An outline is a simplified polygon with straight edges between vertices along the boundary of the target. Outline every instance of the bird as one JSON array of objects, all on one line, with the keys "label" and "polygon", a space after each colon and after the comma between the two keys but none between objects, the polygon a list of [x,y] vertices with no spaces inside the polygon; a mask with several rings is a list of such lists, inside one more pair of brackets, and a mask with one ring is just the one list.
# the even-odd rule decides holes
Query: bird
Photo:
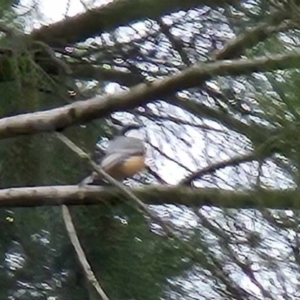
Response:
[{"label": "bird", "polygon": [[[116,180],[121,181],[127,178],[132,178],[136,174],[146,168],[145,158],[146,160],[146,146],[144,140],[142,139],[140,129],[144,126],[139,124],[129,124],[121,128],[119,132],[109,143],[104,155],[99,162],[99,166],[108,174]],[[80,185],[106,185],[107,183],[101,174],[94,172],[92,174],[81,181]]]}]

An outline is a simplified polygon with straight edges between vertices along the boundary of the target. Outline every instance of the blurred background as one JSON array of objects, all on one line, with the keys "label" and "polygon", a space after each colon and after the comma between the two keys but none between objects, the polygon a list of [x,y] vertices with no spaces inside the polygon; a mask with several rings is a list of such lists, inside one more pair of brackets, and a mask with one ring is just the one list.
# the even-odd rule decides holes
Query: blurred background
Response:
[{"label": "blurred background", "polygon": [[[91,156],[96,149],[104,149],[115,133],[111,125],[112,118],[122,124],[137,122],[145,125],[142,131],[147,143],[147,170],[124,183],[130,187],[165,185],[175,186],[183,183],[194,189],[214,189],[225,206],[197,205],[150,205],[150,209],[172,225],[182,242],[170,239],[157,224],[124,202],[116,205],[75,206],[70,209],[77,232],[87,257],[98,280],[111,300],[155,299],[286,299],[300,299],[299,211],[298,196],[286,205],[284,196],[268,199],[269,207],[265,207],[265,189],[279,193],[283,190],[299,190],[300,103],[298,95],[300,79],[299,66],[300,55],[284,65],[284,57],[299,49],[300,5],[290,1],[215,1],[175,0],[55,1],[22,1],[0,0],[0,118],[59,107],[76,101],[105,96],[128,90],[134,86],[171,76],[200,63],[199,68],[216,62],[215,71],[206,78],[200,78],[196,87],[165,95],[153,102],[86,123],[67,128],[62,132]],[[0,210],[0,299],[75,299],[100,299],[87,282],[65,229],[60,207],[14,208]],[[89,166],[50,132],[0,140],[0,188],[59,185],[75,185],[92,171]],[[225,204],[231,201],[222,190],[240,193],[239,207],[234,209]],[[221,72],[225,59],[227,64],[235,64],[241,75]],[[256,206],[250,208],[247,201],[254,190]],[[257,68],[248,69],[237,61],[242,58],[245,65],[253,63]],[[263,57],[270,63],[258,65],[257,57]],[[282,64],[276,64],[278,57],[282,55]],[[257,149],[264,149],[257,157]]]}]

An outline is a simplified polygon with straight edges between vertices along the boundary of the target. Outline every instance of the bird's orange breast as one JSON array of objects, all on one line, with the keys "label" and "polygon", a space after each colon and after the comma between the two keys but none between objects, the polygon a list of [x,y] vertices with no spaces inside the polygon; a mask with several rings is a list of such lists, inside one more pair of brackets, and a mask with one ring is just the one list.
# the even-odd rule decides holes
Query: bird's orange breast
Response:
[{"label": "bird's orange breast", "polygon": [[[136,174],[145,169],[146,165],[145,160],[145,156],[139,156],[141,155],[137,156],[132,156],[128,158],[121,163],[117,164],[110,168],[104,168],[105,173],[106,172],[115,179],[118,180],[124,180],[125,178],[129,178],[134,176]],[[101,179],[102,175],[95,172],[93,174],[94,180]]]},{"label": "bird's orange breast", "polygon": [[120,170],[125,176],[126,177],[131,177],[135,175],[137,173],[141,171],[146,167],[145,160],[145,156],[133,156],[124,161],[124,163],[120,166]]}]

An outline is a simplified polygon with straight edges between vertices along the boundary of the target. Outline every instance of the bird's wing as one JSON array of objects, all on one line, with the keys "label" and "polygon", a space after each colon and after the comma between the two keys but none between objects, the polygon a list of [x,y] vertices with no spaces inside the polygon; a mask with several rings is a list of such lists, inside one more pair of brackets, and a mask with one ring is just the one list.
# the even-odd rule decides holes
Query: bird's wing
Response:
[{"label": "bird's wing", "polygon": [[92,183],[93,183],[94,179],[93,181],[93,176],[92,175],[85,177],[79,184],[79,186],[83,186],[88,185]]},{"label": "bird's wing", "polygon": [[117,153],[112,153],[104,157],[101,162],[101,167],[106,171],[112,169],[118,165],[122,164],[125,161],[132,156],[134,156],[130,153],[122,152],[115,152]]},{"label": "bird's wing", "polygon": [[145,153],[146,149],[144,142],[141,140],[136,138],[126,137],[121,136],[123,137],[118,137],[110,142],[106,151],[107,156],[114,153],[127,153],[131,155],[137,154],[141,154]]}]

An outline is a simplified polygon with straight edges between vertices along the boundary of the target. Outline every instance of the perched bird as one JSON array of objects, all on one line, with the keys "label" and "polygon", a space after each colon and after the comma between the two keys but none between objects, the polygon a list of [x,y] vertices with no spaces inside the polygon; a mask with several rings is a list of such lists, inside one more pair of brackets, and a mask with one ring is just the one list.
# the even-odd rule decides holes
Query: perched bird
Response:
[{"label": "perched bird", "polygon": [[[146,147],[139,130],[143,125],[131,124],[122,128],[117,136],[111,140],[104,155],[100,160],[99,164],[102,169],[116,180],[122,181],[126,178],[132,177],[146,167],[145,161],[146,151]],[[102,175],[94,172],[82,181],[79,185],[89,185],[87,184],[100,185],[105,184],[105,180]]]}]

